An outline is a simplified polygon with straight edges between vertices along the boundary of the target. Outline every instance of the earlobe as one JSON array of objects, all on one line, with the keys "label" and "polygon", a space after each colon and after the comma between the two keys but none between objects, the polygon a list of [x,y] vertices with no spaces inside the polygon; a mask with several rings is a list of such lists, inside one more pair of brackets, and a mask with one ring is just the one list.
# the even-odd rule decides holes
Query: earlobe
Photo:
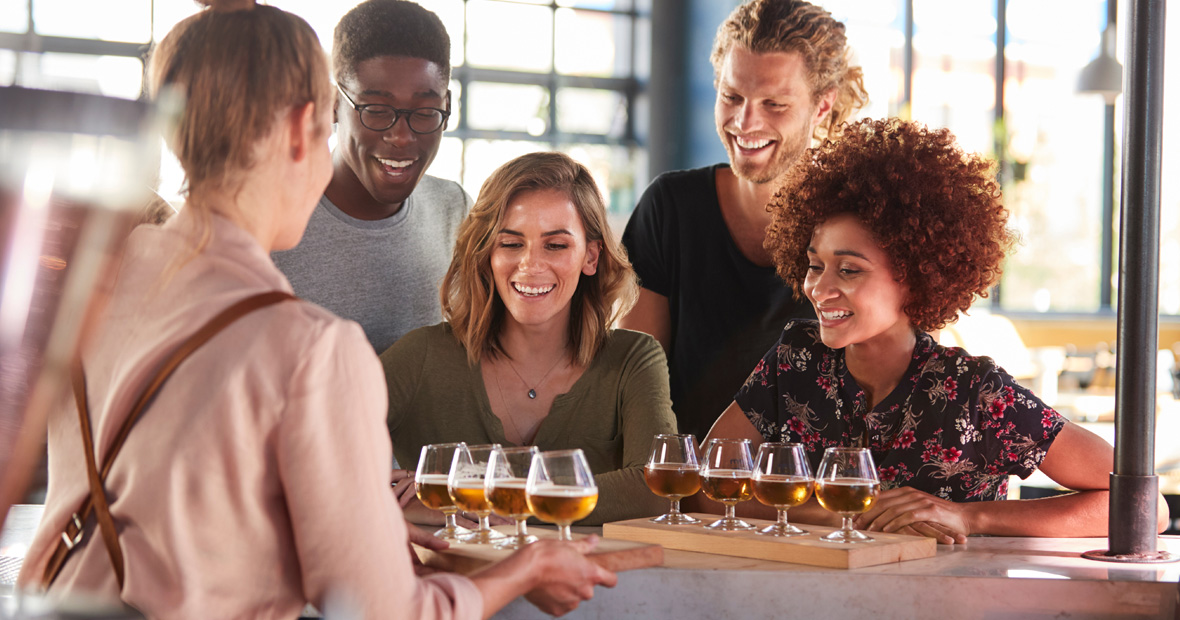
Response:
[{"label": "earlobe", "polygon": [[587,257],[581,273],[587,276],[593,276],[597,271],[597,265],[601,247],[601,241],[592,241],[587,246]]},{"label": "earlobe", "polygon": [[833,108],[835,98],[837,94],[836,88],[832,88],[827,91],[820,99],[816,106],[815,115],[813,119],[813,124],[818,125],[824,121]]},{"label": "earlobe", "polygon": [[316,124],[316,111],[314,103],[310,102],[303,105],[294,107],[290,113],[289,124],[290,152],[292,160],[298,162],[305,158],[319,130]]}]

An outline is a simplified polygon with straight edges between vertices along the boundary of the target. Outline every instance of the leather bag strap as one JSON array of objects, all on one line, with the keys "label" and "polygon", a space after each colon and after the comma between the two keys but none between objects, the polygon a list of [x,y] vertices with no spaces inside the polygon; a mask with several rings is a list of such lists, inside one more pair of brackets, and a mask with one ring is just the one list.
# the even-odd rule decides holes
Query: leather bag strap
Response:
[{"label": "leather bag strap", "polygon": [[282,291],[271,291],[246,298],[234,304],[214,317],[191,336],[165,361],[136,400],[117,433],[100,471],[97,466],[87,405],[85,378],[80,362],[73,368],[73,384],[86,460],[90,492],[70,518],[48,563],[42,581],[42,586],[45,590],[52,584],[73,549],[82,541],[85,524],[91,513],[95,513],[121,592],[124,579],[124,565],[122,552],[103,486],[105,480],[132,426],[165,382],[186,358],[221,331],[240,318],[254,311],[283,301],[297,299],[292,295]]}]

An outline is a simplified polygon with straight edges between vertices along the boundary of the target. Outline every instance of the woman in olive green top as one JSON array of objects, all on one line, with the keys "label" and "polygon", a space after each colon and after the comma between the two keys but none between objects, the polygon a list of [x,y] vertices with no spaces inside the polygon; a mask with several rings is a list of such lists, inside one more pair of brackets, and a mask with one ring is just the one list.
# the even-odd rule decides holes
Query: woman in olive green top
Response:
[{"label": "woman in olive green top", "polygon": [[542,450],[582,448],[599,486],[599,506],[582,524],[594,524],[661,513],[667,503],[647,490],[642,472],[654,434],[675,432],[675,419],[671,410],[665,355],[657,342],[645,334],[609,328],[617,316],[628,311],[636,298],[636,278],[621,246],[610,239],[603,200],[587,169],[560,153],[532,153],[515,159],[497,169],[482,187],[475,205],[461,226],[452,261],[441,288],[443,313],[448,322],[412,331],[382,354],[390,398],[388,424],[398,462],[411,467],[423,444],[464,440],[470,444],[536,445]]}]

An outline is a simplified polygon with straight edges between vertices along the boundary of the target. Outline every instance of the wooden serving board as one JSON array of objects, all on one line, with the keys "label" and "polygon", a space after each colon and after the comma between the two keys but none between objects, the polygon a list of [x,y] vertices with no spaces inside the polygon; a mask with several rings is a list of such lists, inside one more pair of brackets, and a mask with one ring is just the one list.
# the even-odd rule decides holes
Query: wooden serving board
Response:
[{"label": "wooden serving board", "polygon": [[[934,539],[906,535],[871,532],[872,541],[852,544],[839,544],[820,541],[820,537],[836,529],[822,526],[799,525],[810,534],[787,538],[778,538],[757,534],[755,530],[732,532],[720,532],[704,529],[702,525],[666,525],[653,523],[645,518],[604,524],[603,535],[608,539],[619,539],[657,544],[672,549],[845,569],[858,568],[935,556],[937,544]],[[715,521],[720,515],[692,514],[706,524]],[[746,518],[745,521],[760,528],[773,522]]]},{"label": "wooden serving board", "polygon": [[[503,559],[512,554],[513,550],[497,549],[485,544],[452,543],[448,549],[441,551],[433,551],[415,545],[414,549],[422,563],[436,569],[463,574],[468,574]],[[609,570],[617,572],[657,566],[663,564],[663,549],[659,545],[642,542],[601,538],[594,550],[587,555],[590,560]],[[530,527],[529,533],[540,538],[557,538],[557,531]],[[499,526],[494,529],[510,536],[515,530],[515,526]],[[585,537],[574,533],[575,539]]]}]

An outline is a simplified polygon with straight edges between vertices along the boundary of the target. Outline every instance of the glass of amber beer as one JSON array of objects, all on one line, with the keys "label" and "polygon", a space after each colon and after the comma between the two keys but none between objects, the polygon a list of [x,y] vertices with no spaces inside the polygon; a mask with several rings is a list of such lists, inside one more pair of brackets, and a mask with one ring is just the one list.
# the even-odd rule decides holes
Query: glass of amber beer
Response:
[{"label": "glass of amber beer", "polygon": [[752,475],[754,497],[761,503],[777,509],[777,522],[758,531],[759,534],[780,537],[804,535],[808,532],[790,524],[787,517],[787,509],[805,503],[813,492],[814,483],[802,444],[767,442],[760,445],[755,460],[755,466]]},{"label": "glass of amber beer", "polygon": [[735,517],[735,508],[737,503],[751,499],[752,495],[751,475],[753,467],[749,439],[725,439],[715,438],[708,441],[705,450],[704,461],[701,471],[701,487],[707,497],[725,505],[725,517],[703,527],[711,530],[730,531],[755,529],[748,523]]},{"label": "glass of amber beer", "polygon": [[505,537],[491,528],[489,520],[492,510],[485,491],[485,478],[492,451],[501,447],[497,444],[488,444],[472,446],[463,445],[454,452],[454,461],[448,479],[448,489],[453,500],[460,510],[476,514],[479,521],[479,529],[466,536],[461,536],[459,541],[480,544],[489,544]]},{"label": "glass of amber beer", "polygon": [[700,467],[695,437],[690,434],[657,434],[653,440],[651,454],[644,470],[644,477],[648,487],[655,494],[668,499],[671,504],[670,511],[666,514],[650,520],[656,523],[676,525],[699,524],[700,520],[680,512],[680,499],[694,494],[700,490]]},{"label": "glass of amber beer", "polygon": [[592,473],[581,449],[539,452],[534,455],[526,486],[526,498],[530,510],[538,519],[558,525],[560,540],[572,540],[571,524],[588,516],[596,506],[598,498],[598,490]]},{"label": "glass of amber beer", "polygon": [[445,518],[445,527],[435,532],[434,536],[450,541],[459,541],[461,537],[471,535],[473,531],[456,525],[456,514],[458,510],[448,491],[448,477],[456,452],[463,443],[443,443],[423,446],[415,477],[416,495],[423,505],[432,510],[442,511]]},{"label": "glass of amber beer", "polygon": [[832,447],[826,449],[817,473],[815,493],[820,505],[832,512],[839,514],[843,519],[842,528],[820,538],[824,541],[838,543],[851,543],[872,541],[871,537],[853,529],[852,525],[854,516],[867,512],[878,497],[880,485],[874,462],[868,449],[862,448]]},{"label": "glass of amber beer", "polygon": [[528,534],[526,522],[531,513],[528,506],[526,495],[527,479],[533,456],[539,452],[535,446],[520,447],[496,448],[491,452],[485,477],[485,491],[493,513],[503,517],[513,519],[516,523],[516,534],[495,544],[495,548],[519,548],[538,539]]}]

